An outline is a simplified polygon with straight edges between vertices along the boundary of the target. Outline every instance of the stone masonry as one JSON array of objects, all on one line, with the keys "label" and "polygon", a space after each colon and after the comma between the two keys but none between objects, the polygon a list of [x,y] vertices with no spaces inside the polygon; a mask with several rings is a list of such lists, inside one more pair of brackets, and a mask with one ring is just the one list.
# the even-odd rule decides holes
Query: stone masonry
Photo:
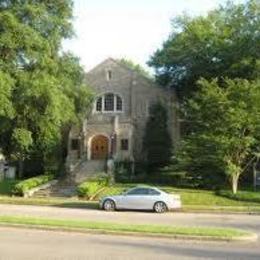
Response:
[{"label": "stone masonry", "polygon": [[[179,140],[179,127],[178,118],[176,110],[178,104],[175,93],[164,89],[151,80],[124,65],[119,61],[109,58],[93,69],[86,74],[86,83],[93,89],[95,96],[92,112],[87,117],[83,124],[81,129],[75,128],[70,131],[68,152],[67,165],[71,172],[77,171],[77,165],[81,165],[80,169],[88,167],[82,167],[82,164],[86,164],[90,161],[102,161],[101,165],[109,158],[116,160],[142,161],[144,157],[142,150],[143,137],[147,120],[149,116],[149,107],[155,102],[160,101],[164,104],[168,111],[169,123],[169,131],[172,137],[173,145],[176,146]],[[85,172],[80,175],[89,174]],[[87,170],[91,173],[91,168]]]}]

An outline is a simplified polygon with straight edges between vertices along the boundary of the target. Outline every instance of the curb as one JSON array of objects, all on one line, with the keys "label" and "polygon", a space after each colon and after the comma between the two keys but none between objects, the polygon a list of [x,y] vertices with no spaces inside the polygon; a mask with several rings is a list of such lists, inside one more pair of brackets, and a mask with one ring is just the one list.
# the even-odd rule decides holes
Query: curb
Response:
[{"label": "curb", "polygon": [[254,233],[244,236],[231,237],[229,238],[225,237],[207,236],[185,235],[158,234],[152,233],[130,232],[111,231],[95,229],[84,229],[76,228],[54,227],[49,227],[41,225],[19,224],[13,224],[1,222],[0,226],[8,227],[23,228],[38,230],[53,231],[67,232],[71,232],[87,234],[96,234],[109,235],[122,236],[141,237],[158,238],[171,239],[188,240],[211,241],[234,242],[245,241],[252,242],[258,240],[258,235]]}]

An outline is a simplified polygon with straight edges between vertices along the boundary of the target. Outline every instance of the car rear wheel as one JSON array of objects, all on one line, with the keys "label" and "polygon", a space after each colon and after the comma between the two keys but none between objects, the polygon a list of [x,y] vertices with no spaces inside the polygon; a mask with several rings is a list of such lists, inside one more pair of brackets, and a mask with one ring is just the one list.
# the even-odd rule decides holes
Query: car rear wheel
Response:
[{"label": "car rear wheel", "polygon": [[107,211],[114,211],[116,208],[115,202],[113,201],[114,200],[108,199],[103,203],[103,209]]},{"label": "car rear wheel", "polygon": [[154,211],[157,213],[163,213],[167,211],[167,207],[165,203],[163,202],[156,202],[154,205]]}]

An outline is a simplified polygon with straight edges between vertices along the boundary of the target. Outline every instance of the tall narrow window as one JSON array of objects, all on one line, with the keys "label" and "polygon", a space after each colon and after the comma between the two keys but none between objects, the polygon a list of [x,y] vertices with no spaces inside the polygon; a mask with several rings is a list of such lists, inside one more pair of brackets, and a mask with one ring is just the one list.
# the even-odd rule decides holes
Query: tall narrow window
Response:
[{"label": "tall narrow window", "polygon": [[78,150],[79,148],[79,140],[77,139],[72,139],[71,142],[71,150]]},{"label": "tall narrow window", "polygon": [[107,72],[107,80],[111,80],[112,78],[112,72],[113,71],[109,70]]},{"label": "tall narrow window", "polygon": [[122,111],[122,101],[121,97],[117,96],[116,97],[116,110],[118,111]]},{"label": "tall narrow window", "polygon": [[129,143],[128,139],[121,139],[121,150],[126,151],[128,151],[129,147]]},{"label": "tall narrow window", "polygon": [[102,110],[102,97],[99,97],[96,102],[96,111],[97,111],[101,112]]},{"label": "tall narrow window", "polygon": [[106,94],[105,97],[105,103],[104,101],[105,105],[105,111],[114,111],[114,95],[112,94]]}]

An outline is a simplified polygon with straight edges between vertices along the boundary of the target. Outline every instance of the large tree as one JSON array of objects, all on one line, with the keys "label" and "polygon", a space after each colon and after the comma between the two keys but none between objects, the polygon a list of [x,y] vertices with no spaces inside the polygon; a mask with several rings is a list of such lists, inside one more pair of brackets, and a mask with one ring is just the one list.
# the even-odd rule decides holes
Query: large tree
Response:
[{"label": "large tree", "polygon": [[149,170],[155,170],[159,168],[167,165],[170,163],[172,152],[172,142],[171,137],[168,130],[168,115],[167,110],[161,102],[156,103],[151,105],[149,112],[149,117],[146,126],[143,142],[143,149],[145,156],[146,154],[146,159]]},{"label": "large tree", "polygon": [[20,161],[20,177],[22,173],[22,163],[24,159],[29,157],[31,153],[37,153],[46,159],[60,143],[64,127],[68,127],[72,122],[76,123],[81,119],[89,104],[90,97],[89,92],[83,82],[84,74],[77,58],[70,54],[62,53],[61,48],[62,40],[73,35],[72,24],[72,0],[2,0],[0,4],[0,101],[0,144],[6,156]]},{"label": "large tree", "polygon": [[156,78],[161,84],[177,88],[181,97],[188,96],[198,89],[196,83],[201,77],[208,79],[218,77],[220,84],[224,77],[235,78],[242,78],[252,80],[260,76],[260,35],[259,31],[260,25],[260,0],[249,0],[242,4],[236,5],[229,1],[226,5],[220,7],[213,11],[209,12],[207,16],[191,17],[185,15],[173,20],[173,27],[172,32],[168,40],[164,43],[162,48],[156,51],[149,63],[156,71]]},{"label": "large tree", "polygon": [[208,168],[208,174],[214,175],[217,168],[226,174],[231,185],[233,193],[237,192],[240,175],[244,173],[248,164],[258,151],[257,149],[260,139],[260,81],[250,82],[246,80],[234,80],[226,79],[220,87],[217,79],[210,81],[204,79],[199,81],[197,93],[183,105],[184,118],[193,126],[188,136],[182,142],[179,158],[187,169],[191,170],[195,167],[198,172],[206,164]]}]

